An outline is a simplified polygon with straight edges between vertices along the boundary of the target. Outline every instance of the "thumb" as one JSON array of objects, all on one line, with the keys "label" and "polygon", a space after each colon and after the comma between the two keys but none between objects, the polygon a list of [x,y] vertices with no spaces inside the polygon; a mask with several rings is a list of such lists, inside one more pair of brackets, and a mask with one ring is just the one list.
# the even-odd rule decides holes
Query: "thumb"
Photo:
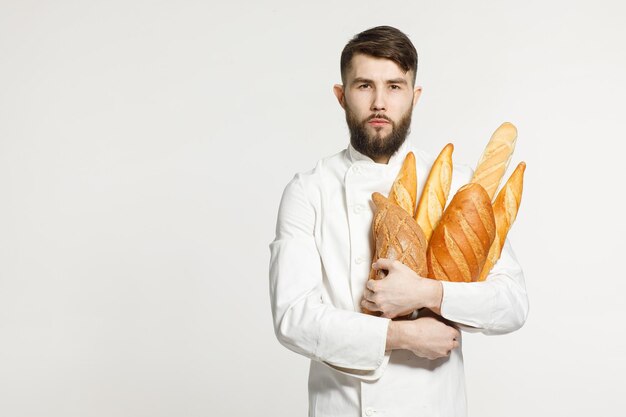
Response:
[{"label": "thumb", "polygon": [[377,261],[372,264],[372,268],[376,270],[391,270],[394,266],[395,260],[390,259],[386,258],[379,258]]}]

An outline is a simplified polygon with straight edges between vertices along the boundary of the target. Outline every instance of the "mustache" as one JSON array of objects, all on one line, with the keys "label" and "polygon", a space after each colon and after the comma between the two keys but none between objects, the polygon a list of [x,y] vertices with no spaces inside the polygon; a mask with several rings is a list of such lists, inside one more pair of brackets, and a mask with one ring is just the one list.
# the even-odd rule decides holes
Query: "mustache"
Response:
[{"label": "mustache", "polygon": [[365,120],[366,122],[375,119],[382,119],[386,120],[390,122],[393,122],[389,117],[383,114],[374,114],[370,116]]}]

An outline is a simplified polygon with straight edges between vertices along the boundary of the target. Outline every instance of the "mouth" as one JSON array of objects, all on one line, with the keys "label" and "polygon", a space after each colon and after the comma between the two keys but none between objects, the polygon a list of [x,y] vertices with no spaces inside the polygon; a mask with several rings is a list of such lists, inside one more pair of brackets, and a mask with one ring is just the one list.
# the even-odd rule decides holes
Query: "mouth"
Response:
[{"label": "mouth", "polygon": [[380,126],[384,126],[390,124],[390,123],[387,119],[379,118],[373,118],[369,120],[368,119],[368,124],[375,127]]}]

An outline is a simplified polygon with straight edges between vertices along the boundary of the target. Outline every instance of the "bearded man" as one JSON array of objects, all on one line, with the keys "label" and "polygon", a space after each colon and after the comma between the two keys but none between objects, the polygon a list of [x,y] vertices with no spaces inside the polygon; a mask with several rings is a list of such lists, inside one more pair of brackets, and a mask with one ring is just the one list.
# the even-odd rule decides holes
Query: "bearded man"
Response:
[{"label": "bearded man", "polygon": [[[364,296],[374,247],[371,231],[373,213],[372,192],[388,193],[408,151],[415,153],[419,195],[435,158],[413,147],[408,139],[413,108],[421,95],[421,87],[416,86],[417,52],[408,37],[397,29],[381,25],[358,34],[345,47],[341,56],[341,85],[334,85],[334,93],[345,112],[350,134],[349,147],[334,155],[320,160],[314,169],[296,175],[285,188],[279,210],[275,239],[270,245],[270,291],[275,332],[280,344],[311,359],[309,378],[309,416],[391,416],[463,416],[467,414],[460,330],[497,334],[508,333],[521,327],[527,318],[528,306],[523,274],[508,242],[486,281],[478,283],[441,282],[422,277],[398,262],[382,259],[376,261],[374,268],[388,270],[388,275],[376,286],[377,297]],[[471,179],[472,170],[455,164],[450,196]],[[384,310],[390,305],[421,311],[415,319],[392,321],[394,312]],[[361,306],[384,313],[381,317],[361,314]]]}]

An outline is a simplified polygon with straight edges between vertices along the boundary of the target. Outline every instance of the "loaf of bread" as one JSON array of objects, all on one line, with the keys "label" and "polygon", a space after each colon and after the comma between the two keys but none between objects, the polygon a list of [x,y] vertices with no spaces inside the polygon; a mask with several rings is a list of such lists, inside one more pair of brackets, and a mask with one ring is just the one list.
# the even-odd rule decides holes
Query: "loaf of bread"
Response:
[{"label": "loaf of bread", "polygon": [[[386,258],[398,260],[420,275],[440,280],[470,282],[485,278],[499,257],[507,234],[517,214],[520,202],[525,164],[521,162],[491,206],[493,198],[511,158],[517,135],[517,129],[510,123],[504,123],[493,134],[480,160],[472,181],[458,190],[447,207],[445,207],[452,181],[452,144],[446,145],[433,164],[416,209],[415,202],[417,189],[415,158],[412,152],[408,154],[387,198],[378,192],[372,195],[375,207],[372,229],[375,244],[373,259]],[[369,279],[382,279],[387,272],[371,269]]]},{"label": "loaf of bread", "polygon": [[397,176],[393,184],[389,194],[389,199],[402,208],[412,217],[415,209],[417,189],[417,182],[415,158],[413,152],[409,152],[406,156],[400,171]]},{"label": "loaf of bread", "polygon": [[[384,258],[398,260],[421,276],[427,276],[426,257],[427,242],[422,231],[413,218],[402,208],[378,192],[372,194],[372,198],[376,207],[372,227],[375,244],[373,260]],[[385,277],[385,271],[371,268],[369,279],[381,279]],[[362,311],[367,314],[378,314],[363,308]]]},{"label": "loaf of bread", "polygon": [[439,222],[443,213],[450,189],[453,169],[452,160],[453,145],[449,143],[443,149],[433,164],[426,182],[423,188],[421,196],[416,210],[415,219],[425,234],[426,240],[429,241],[435,228]]},{"label": "loaf of bread", "polygon": [[481,184],[486,191],[491,202],[495,194],[507,168],[514,150],[517,137],[517,130],[513,124],[505,122],[494,132],[481,157],[471,182]]},{"label": "loaf of bread", "polygon": [[[427,243],[423,232],[411,216],[406,211],[395,204],[381,194],[376,192],[371,196],[376,207],[373,222],[373,233],[375,244],[374,260],[381,258],[388,258],[400,261],[421,276],[426,276],[427,272],[426,261],[426,255]],[[375,279],[384,278],[372,268],[370,278]]]},{"label": "loaf of bread", "polygon": [[523,186],[523,178],[526,166],[524,162],[520,162],[516,168],[496,197],[493,207],[496,229],[496,236],[487,256],[487,259],[478,280],[484,281],[499,258],[508,233],[517,215],[521,201]]},{"label": "loaf of bread", "polygon": [[428,276],[434,279],[461,282],[471,282],[477,280],[486,260],[488,252],[495,238],[495,221],[490,199],[487,193],[480,184],[470,183],[459,189],[446,209],[430,240],[427,253]]}]

